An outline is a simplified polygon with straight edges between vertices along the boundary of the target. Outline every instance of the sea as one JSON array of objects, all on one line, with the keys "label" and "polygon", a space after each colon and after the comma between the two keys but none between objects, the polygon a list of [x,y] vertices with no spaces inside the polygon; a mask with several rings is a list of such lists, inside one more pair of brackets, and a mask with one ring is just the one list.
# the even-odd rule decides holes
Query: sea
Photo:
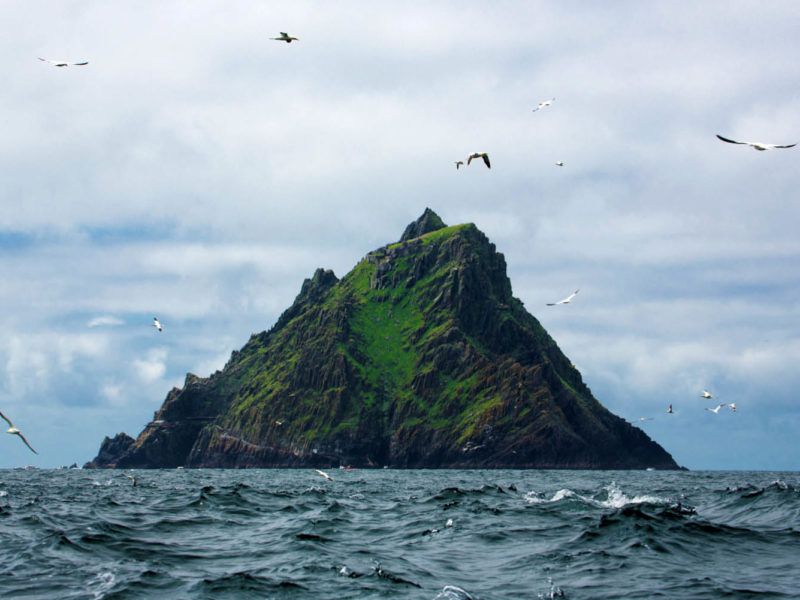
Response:
[{"label": "sea", "polygon": [[0,470],[0,598],[51,599],[366,599],[389,598],[432,600],[569,599],[646,599],[800,598],[800,472],[453,470],[326,470],[332,481],[309,469],[202,470]]}]

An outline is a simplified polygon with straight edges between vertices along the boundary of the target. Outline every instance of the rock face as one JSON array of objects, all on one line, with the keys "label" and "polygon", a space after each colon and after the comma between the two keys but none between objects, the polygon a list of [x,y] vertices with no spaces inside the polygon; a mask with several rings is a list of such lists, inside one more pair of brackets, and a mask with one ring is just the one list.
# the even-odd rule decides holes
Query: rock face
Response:
[{"label": "rock face", "polygon": [[361,466],[484,468],[678,468],[672,457],[642,431],[606,410],[593,396],[574,367],[535,318],[513,296],[504,258],[473,223],[449,227],[430,209],[407,227],[400,241],[369,253],[341,281],[330,271],[319,269],[304,283],[295,301],[270,330],[253,336],[240,351],[234,351],[225,368],[204,379],[188,374],[183,389],[172,389],[155,418],[132,443],[104,442],[99,456],[88,467],[302,467]]}]

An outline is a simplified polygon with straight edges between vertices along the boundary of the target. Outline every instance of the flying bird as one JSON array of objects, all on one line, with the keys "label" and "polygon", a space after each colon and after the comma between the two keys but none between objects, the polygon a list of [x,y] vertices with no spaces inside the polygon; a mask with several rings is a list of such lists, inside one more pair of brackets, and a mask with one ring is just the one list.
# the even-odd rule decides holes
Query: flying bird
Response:
[{"label": "flying bird", "polygon": [[316,469],[315,468],[316,473],[330,481],[333,481],[333,479],[326,473],[320,470]]},{"label": "flying bird", "polygon": [[163,330],[163,326],[162,325],[157,318],[158,317],[154,317],[154,320],[153,325],[159,332]]},{"label": "flying bird", "polygon": [[565,163],[561,161],[559,161],[555,163],[556,166],[563,167]]},{"label": "flying bird", "polygon": [[487,168],[491,168],[490,161],[487,153],[483,152],[484,153],[476,152],[469,155],[467,163],[469,165],[472,159],[482,158],[487,167]]},{"label": "flying bird", "polygon": [[713,398],[713,395],[708,392],[709,391],[703,390],[703,391],[701,395],[702,398],[709,399]]},{"label": "flying bird", "polygon": [[8,423],[9,428],[5,433],[11,434],[18,435],[20,438],[31,451],[38,455],[38,453],[30,444],[20,430],[15,427],[11,421],[0,411],[0,417]]},{"label": "flying bird", "polygon": [[653,420],[653,418],[651,417],[649,418],[641,417],[633,421],[629,421],[629,423],[644,422],[644,421]]},{"label": "flying bird", "polygon": [[290,36],[285,32],[280,32],[280,36],[279,37],[271,38],[269,39],[280,41],[284,41],[288,43],[290,43],[294,40],[298,40],[298,38],[291,36]]},{"label": "flying bird", "polygon": [[57,61],[44,58],[38,57],[41,61],[47,62],[57,67],[78,66],[83,66],[89,64],[88,61],[78,62]]},{"label": "flying bird", "polygon": [[744,145],[748,145],[754,148],[755,150],[762,151],[779,148],[790,148],[796,146],[796,144],[784,145],[771,144],[759,142],[737,141],[726,138],[717,134],[716,137],[723,141],[728,143]]},{"label": "flying bird", "polygon": [[716,408],[707,408],[706,406],[705,410],[707,410],[716,414],[718,414],[719,410],[725,406],[727,405],[723,403],[719,404],[718,404]]},{"label": "flying bird", "polygon": [[733,411],[731,412],[736,412],[736,403],[732,403],[728,405],[730,406],[728,407]]},{"label": "flying bird", "polygon": [[562,304],[566,304],[570,303],[573,298],[578,294],[579,290],[577,290],[571,294],[566,298],[557,302],[553,303],[547,303],[547,306],[553,306]]},{"label": "flying bird", "polygon": [[670,404],[666,412],[669,414],[673,414],[674,413],[672,404]]},{"label": "flying bird", "polygon": [[540,102],[539,103],[536,108],[533,109],[533,113],[543,108],[549,107],[554,102],[555,98],[552,98],[552,99]]},{"label": "flying bird", "polygon": [[462,161],[455,161],[455,163],[457,170],[465,163]]}]

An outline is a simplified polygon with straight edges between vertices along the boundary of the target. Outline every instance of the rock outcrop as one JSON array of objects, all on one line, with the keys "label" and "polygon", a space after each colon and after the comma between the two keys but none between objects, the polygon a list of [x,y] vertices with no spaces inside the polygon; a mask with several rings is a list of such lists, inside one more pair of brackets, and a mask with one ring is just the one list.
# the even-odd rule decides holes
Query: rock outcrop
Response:
[{"label": "rock outcrop", "polygon": [[358,466],[496,468],[678,468],[671,456],[639,429],[608,411],[594,398],[578,372],[539,323],[512,294],[504,257],[472,223],[448,228],[430,208],[419,219],[407,227],[400,241],[369,253],[340,281],[332,272],[321,269],[303,283],[300,294],[270,330],[253,336],[240,351],[235,351],[224,368],[205,379],[189,374],[183,388],[171,390],[157,415],[133,443],[104,443],[99,456],[88,467],[302,467]]}]

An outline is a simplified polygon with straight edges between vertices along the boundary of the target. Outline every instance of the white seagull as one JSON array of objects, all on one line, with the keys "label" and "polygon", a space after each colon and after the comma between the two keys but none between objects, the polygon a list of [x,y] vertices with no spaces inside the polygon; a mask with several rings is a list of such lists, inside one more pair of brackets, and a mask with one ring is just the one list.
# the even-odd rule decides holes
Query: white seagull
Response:
[{"label": "white seagull", "polygon": [[316,473],[330,481],[333,481],[333,478],[332,478],[326,473],[320,470],[316,469],[315,468]]},{"label": "white seagull", "polygon": [[38,57],[41,61],[47,62],[57,67],[78,66],[83,66],[88,64],[88,61],[78,62],[57,61],[44,58]]},{"label": "white seagull", "polygon": [[491,168],[490,162],[487,152],[475,152],[468,156],[467,165],[469,165],[472,159],[482,158],[487,167],[487,168]]},{"label": "white seagull", "polygon": [[719,404],[718,404],[716,408],[707,408],[706,406],[705,410],[707,410],[716,414],[718,414],[719,410],[725,406],[727,405],[723,403]]},{"label": "white seagull", "polygon": [[578,294],[579,290],[580,289],[578,289],[566,298],[557,302],[553,303],[547,303],[547,306],[553,306],[562,304],[566,304],[570,303],[573,298]]},{"label": "white seagull", "polygon": [[653,420],[653,418],[651,417],[649,418],[641,417],[633,421],[629,421],[629,423],[643,422],[646,421]]},{"label": "white seagull", "polygon": [[702,398],[709,399],[713,398],[713,395],[708,392],[709,391],[703,390],[703,391],[701,395]]},{"label": "white seagull", "polygon": [[554,102],[555,98],[552,98],[552,99],[540,102],[539,103],[536,108],[533,109],[533,113],[543,108],[549,107]]},{"label": "white seagull", "polygon": [[153,325],[159,332],[163,330],[163,326],[162,325],[159,321],[157,317],[154,317],[154,320]]},{"label": "white seagull", "polygon": [[5,433],[18,435],[28,448],[33,452],[38,455],[38,453],[30,444],[21,432],[13,424],[1,411],[0,413],[0,417],[8,423],[9,428]]},{"label": "white seagull", "polygon": [[271,38],[269,39],[280,41],[284,41],[288,43],[290,43],[294,40],[298,40],[298,38],[291,36],[290,36],[285,32],[280,32],[280,36],[279,37]]},{"label": "white seagull", "polygon": [[731,143],[733,144],[748,145],[755,149],[755,150],[762,151],[779,148],[790,148],[796,146],[796,144],[782,145],[772,144],[759,142],[737,141],[726,138],[717,134],[716,137],[725,142]]}]

